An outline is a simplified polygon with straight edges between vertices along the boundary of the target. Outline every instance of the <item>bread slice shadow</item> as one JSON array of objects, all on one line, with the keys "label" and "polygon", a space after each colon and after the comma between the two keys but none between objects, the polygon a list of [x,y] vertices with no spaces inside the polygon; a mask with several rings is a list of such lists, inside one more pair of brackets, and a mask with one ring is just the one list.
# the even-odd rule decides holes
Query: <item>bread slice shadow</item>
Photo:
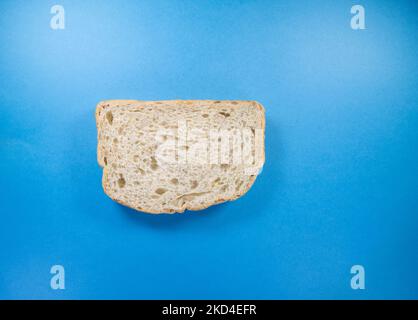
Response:
[{"label": "bread slice shadow", "polygon": [[229,202],[215,205],[200,211],[193,211],[187,210],[183,213],[165,214],[151,214],[140,212],[117,203],[114,203],[115,208],[121,213],[123,217],[142,226],[147,225],[153,228],[163,229],[167,228],[171,229],[183,226],[188,226],[198,224],[203,224],[211,225],[210,221],[218,221],[220,216],[229,216],[239,214],[239,212],[234,212],[233,203]]}]

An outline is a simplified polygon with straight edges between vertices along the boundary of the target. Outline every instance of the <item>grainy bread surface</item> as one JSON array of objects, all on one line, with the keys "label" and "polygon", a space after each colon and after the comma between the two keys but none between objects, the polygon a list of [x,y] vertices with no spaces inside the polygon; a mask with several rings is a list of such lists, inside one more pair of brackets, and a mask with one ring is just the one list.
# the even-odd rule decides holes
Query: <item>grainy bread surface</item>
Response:
[{"label": "grainy bread surface", "polygon": [[102,184],[106,194],[115,201],[140,211],[151,213],[173,213],[187,210],[200,210],[221,202],[237,199],[248,191],[254,182],[264,162],[264,137],[265,119],[263,107],[257,102],[249,101],[180,100],[165,101],[110,100],[98,103],[96,110],[96,122],[98,133],[98,143],[97,152],[98,162],[103,168]]}]

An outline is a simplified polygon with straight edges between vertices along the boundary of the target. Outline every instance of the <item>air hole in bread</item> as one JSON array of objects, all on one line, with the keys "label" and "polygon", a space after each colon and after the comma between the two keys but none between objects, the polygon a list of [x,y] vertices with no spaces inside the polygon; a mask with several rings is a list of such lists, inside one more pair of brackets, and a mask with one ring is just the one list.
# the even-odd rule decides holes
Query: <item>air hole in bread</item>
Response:
[{"label": "air hole in bread", "polygon": [[159,188],[155,190],[155,194],[156,193],[160,195],[165,194],[163,193],[167,192],[167,190],[163,188]]},{"label": "air hole in bread", "polygon": [[122,177],[121,176],[118,180],[118,185],[121,189],[122,188],[126,185],[126,182],[124,178]]},{"label": "air hole in bread", "polygon": [[203,114],[202,117],[204,118],[208,118],[210,116],[207,114]]},{"label": "air hole in bread", "polygon": [[221,180],[219,177],[212,182],[212,187],[218,186],[217,185]]},{"label": "air hole in bread", "polygon": [[107,157],[104,157],[103,160],[104,164],[107,165]]},{"label": "air hole in bread", "polygon": [[140,167],[137,167],[136,171],[135,169],[135,172],[143,175],[144,173],[145,175],[145,171]]},{"label": "air hole in bread", "polygon": [[229,113],[223,112],[219,112],[219,114],[223,115],[224,117],[228,117],[231,115]]},{"label": "air hole in bread", "polygon": [[182,198],[178,199],[178,201],[177,206],[181,208],[182,207],[184,206],[185,202],[186,201]]},{"label": "air hole in bread", "polygon": [[112,125],[113,121],[113,116],[112,111],[111,113],[110,111],[106,113],[106,118],[110,125]]},{"label": "air hole in bread", "polygon": [[198,182],[194,180],[191,182],[191,188],[194,189],[198,186]]},{"label": "air hole in bread", "polygon": [[159,166],[158,167],[157,159],[156,161],[155,157],[151,157],[151,169],[155,171],[156,170],[157,170]]},{"label": "air hole in bread", "polygon": [[177,185],[179,181],[177,178],[174,178],[169,181],[174,185]]}]

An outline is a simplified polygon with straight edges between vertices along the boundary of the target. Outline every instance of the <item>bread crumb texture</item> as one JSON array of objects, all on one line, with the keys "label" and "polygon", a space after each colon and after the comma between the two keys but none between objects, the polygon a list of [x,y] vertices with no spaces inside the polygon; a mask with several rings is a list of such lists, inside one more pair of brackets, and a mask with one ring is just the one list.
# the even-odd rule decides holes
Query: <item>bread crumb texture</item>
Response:
[{"label": "bread crumb texture", "polygon": [[219,203],[237,199],[249,190],[260,172],[265,160],[264,145],[265,118],[264,109],[258,102],[252,101],[181,100],[161,101],[110,100],[98,103],[96,110],[96,122],[98,133],[97,155],[99,164],[103,169],[102,185],[105,192],[110,198],[124,205],[145,213],[181,213],[187,210],[201,210]]}]

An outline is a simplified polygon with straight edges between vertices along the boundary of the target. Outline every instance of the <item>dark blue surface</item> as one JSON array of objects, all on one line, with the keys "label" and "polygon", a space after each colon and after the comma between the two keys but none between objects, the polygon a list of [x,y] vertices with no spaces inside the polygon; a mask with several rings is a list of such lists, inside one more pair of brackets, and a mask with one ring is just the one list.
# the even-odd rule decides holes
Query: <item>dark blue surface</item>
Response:
[{"label": "dark blue surface", "polygon": [[[414,1],[360,1],[366,10],[366,31],[354,31],[350,27],[352,1],[166,1],[58,1],[66,11],[66,29],[53,31],[49,26],[51,6],[57,1],[4,1],[0,1],[0,100],[1,114],[0,137],[0,298],[238,298],[418,298],[418,4]],[[202,211],[170,216],[156,216],[141,214],[112,202],[101,190],[101,170],[96,162],[95,104],[102,99],[228,99],[259,100],[266,108],[266,162],[263,172],[247,195],[241,199]],[[364,265],[366,272],[366,290],[351,290],[350,285],[350,267],[356,264]],[[50,266],[62,264],[66,272],[66,290],[50,289]]]}]

